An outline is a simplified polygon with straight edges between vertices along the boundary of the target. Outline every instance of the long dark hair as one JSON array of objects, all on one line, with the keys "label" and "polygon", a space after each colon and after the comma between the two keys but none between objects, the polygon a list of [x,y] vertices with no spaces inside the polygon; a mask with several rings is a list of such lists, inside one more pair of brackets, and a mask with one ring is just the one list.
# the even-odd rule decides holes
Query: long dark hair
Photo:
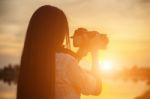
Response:
[{"label": "long dark hair", "polygon": [[55,52],[61,47],[65,37],[66,35],[66,40],[68,47],[70,44],[69,40],[69,36],[68,23],[65,14],[59,9],[58,8],[47,5],[40,7],[33,15],[29,23],[26,35],[23,52],[22,54],[20,71],[18,83],[17,92],[17,99],[54,99],[55,73]]}]

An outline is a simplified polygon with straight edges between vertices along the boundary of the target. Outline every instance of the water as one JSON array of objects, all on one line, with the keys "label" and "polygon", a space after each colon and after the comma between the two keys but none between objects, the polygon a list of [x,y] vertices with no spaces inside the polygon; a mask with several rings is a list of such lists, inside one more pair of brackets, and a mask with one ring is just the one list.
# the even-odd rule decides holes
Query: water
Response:
[{"label": "water", "polygon": [[[82,95],[82,99],[133,99],[138,96],[139,96],[143,93],[149,88],[145,81],[141,81],[137,82],[130,81],[116,80],[118,81],[110,80],[107,80],[103,81],[103,90],[101,95],[99,96],[90,96],[92,95],[86,96]],[[9,85],[9,84],[2,81],[0,81],[0,99],[16,99],[16,91],[17,85],[15,83],[11,83],[11,85]]]},{"label": "water", "polygon": [[8,83],[4,83],[3,81],[0,81],[0,99],[16,99],[16,88],[17,88],[16,84],[12,83],[10,86]]}]

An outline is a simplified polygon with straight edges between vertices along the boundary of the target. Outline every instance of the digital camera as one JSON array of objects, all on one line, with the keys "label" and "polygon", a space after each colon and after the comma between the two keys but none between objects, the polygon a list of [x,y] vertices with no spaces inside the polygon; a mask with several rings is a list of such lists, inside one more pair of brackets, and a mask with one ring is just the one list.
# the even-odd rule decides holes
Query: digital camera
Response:
[{"label": "digital camera", "polygon": [[72,35],[73,41],[73,46],[76,47],[85,47],[91,49],[106,49],[107,47],[107,45],[109,41],[107,35],[105,34],[100,33],[96,31],[88,31],[87,29],[83,28],[77,28],[79,29],[75,30],[73,37]]}]

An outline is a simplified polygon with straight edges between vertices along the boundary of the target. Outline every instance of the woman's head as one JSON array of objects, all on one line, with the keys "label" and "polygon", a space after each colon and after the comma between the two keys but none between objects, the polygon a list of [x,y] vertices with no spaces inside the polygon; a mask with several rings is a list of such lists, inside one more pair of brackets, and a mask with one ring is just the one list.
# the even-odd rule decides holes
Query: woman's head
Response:
[{"label": "woman's head", "polygon": [[67,20],[65,14],[60,9],[48,5],[40,7],[38,10],[36,10],[31,19],[29,23],[25,40],[24,47],[21,60],[21,65],[19,78],[18,85],[17,98],[20,99],[40,99],[45,98],[50,99],[54,98],[54,94],[55,74],[55,54],[56,50],[60,48],[62,46],[65,36],[67,41],[69,37],[69,33]]},{"label": "woman's head", "polygon": [[45,5],[47,6],[43,6],[38,9],[33,15],[30,21],[27,33],[33,33],[30,35],[34,35],[31,37],[35,37],[35,39],[42,43],[45,43],[55,47],[57,47],[61,46],[64,40],[65,36],[67,36],[69,33],[67,20],[65,14],[59,9],[51,6]]}]

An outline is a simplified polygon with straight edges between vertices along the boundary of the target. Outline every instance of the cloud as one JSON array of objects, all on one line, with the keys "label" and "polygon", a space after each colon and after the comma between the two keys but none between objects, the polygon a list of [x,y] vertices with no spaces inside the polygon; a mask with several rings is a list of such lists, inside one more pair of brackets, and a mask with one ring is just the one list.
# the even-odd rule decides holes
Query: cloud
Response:
[{"label": "cloud", "polygon": [[4,16],[3,15],[8,13],[8,9],[6,8],[7,6],[7,1],[9,0],[1,0],[0,3],[0,17]]},{"label": "cloud", "polygon": [[140,0],[140,2],[145,3],[150,3],[150,0]]}]

